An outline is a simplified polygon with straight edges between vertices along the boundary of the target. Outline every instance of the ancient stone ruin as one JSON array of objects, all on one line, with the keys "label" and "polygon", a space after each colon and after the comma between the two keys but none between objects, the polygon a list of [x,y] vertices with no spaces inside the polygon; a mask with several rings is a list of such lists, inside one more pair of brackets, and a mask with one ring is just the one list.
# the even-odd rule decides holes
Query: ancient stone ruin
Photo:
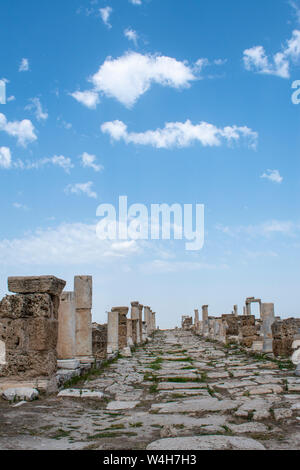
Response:
[{"label": "ancient stone ruin", "polygon": [[86,372],[92,367],[100,367],[104,360],[113,358],[119,353],[131,357],[131,348],[145,342],[155,330],[155,313],[148,307],[144,308],[144,323],[143,319],[143,306],[137,302],[131,302],[131,318],[127,318],[129,307],[113,307],[107,318],[107,324],[100,325],[92,322],[92,276],[74,276],[74,291],[63,291],[66,282],[53,276],[41,276],[37,277],[8,277],[8,290],[16,295],[5,296],[0,303],[0,392],[6,390],[31,389],[49,393],[54,392],[67,381]]},{"label": "ancient stone ruin", "polygon": [[[212,340],[219,341],[224,344],[235,343],[248,350],[272,355],[275,357],[292,358],[299,371],[300,357],[298,360],[300,345],[300,319],[293,318],[281,320],[280,317],[275,317],[274,303],[264,303],[260,299],[253,297],[247,297],[243,309],[243,315],[238,315],[238,305],[234,305],[231,314],[223,314],[219,317],[213,316],[209,316],[208,309],[208,305],[202,305],[202,321],[199,321],[199,312],[197,308],[195,311],[194,324],[192,317],[186,316],[182,316],[182,329],[187,330],[191,330],[196,334]],[[260,317],[256,318],[251,312],[251,306],[254,302],[259,304],[259,313]]]},{"label": "ancient stone ruin", "polygon": [[2,343],[2,356],[0,368],[0,389],[15,387],[19,385],[24,386],[29,384],[42,390],[52,391],[56,389],[55,375],[57,367],[58,312],[60,301],[60,296],[65,286],[65,282],[53,276],[43,276],[41,277],[12,277],[8,279],[8,290],[16,295],[7,295],[0,303],[0,339]]}]

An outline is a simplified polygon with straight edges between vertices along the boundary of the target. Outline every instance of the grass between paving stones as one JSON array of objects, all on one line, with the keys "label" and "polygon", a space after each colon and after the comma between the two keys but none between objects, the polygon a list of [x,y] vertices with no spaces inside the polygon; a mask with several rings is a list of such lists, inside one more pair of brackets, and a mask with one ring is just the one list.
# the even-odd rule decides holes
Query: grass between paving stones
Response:
[{"label": "grass between paving stones", "polygon": [[148,368],[151,368],[153,370],[160,370],[161,368],[161,364],[163,361],[164,360],[160,357],[157,358],[157,359],[148,365]]},{"label": "grass between paving stones", "polygon": [[113,438],[125,436],[132,437],[137,436],[138,434],[134,432],[100,432],[102,433],[97,433],[93,435],[90,435],[86,437],[86,440],[92,440],[106,438]]},{"label": "grass between paving stones", "polygon": [[71,431],[69,431],[62,429],[58,429],[55,434],[50,435],[49,437],[52,439],[59,440],[63,438],[71,436],[70,435]]},{"label": "grass between paving stones", "polygon": [[187,358],[174,358],[176,359],[170,358],[166,359],[167,361],[176,362],[187,362],[192,363],[193,361],[194,360],[190,357],[185,357]]},{"label": "grass between paving stones", "polygon": [[68,381],[63,384],[63,389],[67,389],[83,383],[86,381],[90,381],[97,377],[101,376],[110,365],[116,362],[117,362],[117,360],[121,358],[120,354],[113,359],[104,361],[99,369],[94,366],[86,373],[80,376],[76,377],[74,377]]},{"label": "grass between paving stones", "polygon": [[291,360],[287,358],[282,358],[278,359],[270,356],[268,354],[250,351],[235,343],[230,342],[230,343],[224,345],[219,342],[215,340],[207,339],[206,337],[205,342],[213,343],[214,344],[216,343],[222,346],[226,350],[227,348],[227,353],[231,352],[232,354],[236,355],[240,355],[244,354],[254,360],[258,362],[273,362],[277,365],[279,369],[294,370],[295,366]]},{"label": "grass between paving stones", "polygon": [[183,383],[192,382],[199,383],[203,382],[201,378],[200,377],[194,378],[177,377],[169,377],[162,380],[163,382],[178,383]]},{"label": "grass between paving stones", "polygon": [[158,384],[154,384],[150,386],[149,391],[150,394],[154,394],[158,393]]}]

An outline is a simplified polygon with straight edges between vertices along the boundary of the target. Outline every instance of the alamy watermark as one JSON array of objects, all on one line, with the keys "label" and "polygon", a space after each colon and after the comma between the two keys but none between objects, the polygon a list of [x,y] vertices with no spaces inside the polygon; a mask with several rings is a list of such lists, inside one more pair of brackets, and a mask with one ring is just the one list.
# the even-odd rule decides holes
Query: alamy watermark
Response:
[{"label": "alamy watermark", "polygon": [[6,104],[6,84],[5,80],[0,80],[0,104]]},{"label": "alamy watermark", "polygon": [[204,204],[182,204],[175,203],[171,205],[165,204],[150,204],[150,211],[147,206],[143,204],[133,204],[128,207],[128,200],[127,196],[119,196],[119,208],[118,212],[113,204],[100,204],[97,209],[96,215],[101,218],[96,227],[96,232],[99,239],[104,240],[178,240],[186,240],[185,247],[186,251],[198,251],[202,249],[204,245]]},{"label": "alamy watermark", "polygon": [[300,104],[300,80],[295,80],[292,84],[292,89],[296,89],[295,90],[292,95],[292,103],[296,105]]}]

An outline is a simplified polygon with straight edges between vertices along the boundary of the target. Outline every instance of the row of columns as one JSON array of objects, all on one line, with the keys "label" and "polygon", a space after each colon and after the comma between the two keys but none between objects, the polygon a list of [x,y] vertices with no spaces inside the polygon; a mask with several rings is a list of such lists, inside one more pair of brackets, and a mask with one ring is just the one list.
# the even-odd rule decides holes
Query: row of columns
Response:
[{"label": "row of columns", "polygon": [[[126,318],[129,310],[128,307],[113,307],[108,314],[107,354],[112,354],[119,351],[126,352],[132,346],[140,344],[146,341],[156,329],[156,313],[152,311],[150,307],[141,305],[139,302],[135,301],[131,303],[131,318]],[[144,322],[143,319],[143,308],[144,310]]]},{"label": "row of columns", "polygon": [[[261,328],[260,333],[262,344],[262,351],[267,353],[273,351],[272,344],[273,339],[272,336],[272,325],[275,320],[274,303],[260,303],[260,312]],[[210,336],[212,331],[215,338],[219,336],[223,339],[226,338],[226,329],[221,319],[214,318],[214,323],[212,328],[210,328],[210,322],[208,312],[208,305],[202,305],[202,322],[199,321],[199,314],[198,310],[195,310],[195,331],[206,337]],[[246,308],[244,308],[244,314],[251,315],[250,304],[253,302],[258,302],[259,300],[250,297],[246,302]],[[238,306],[234,304],[232,315],[238,318]]]},{"label": "row of columns", "polygon": [[[60,366],[60,361],[75,361],[75,369],[77,360],[81,364],[91,364],[94,360],[92,350],[92,276],[75,276],[74,281],[74,291],[64,291],[61,296],[60,301],[60,305],[58,313],[58,342],[57,347],[58,363]],[[63,367],[67,366],[64,363]]]}]

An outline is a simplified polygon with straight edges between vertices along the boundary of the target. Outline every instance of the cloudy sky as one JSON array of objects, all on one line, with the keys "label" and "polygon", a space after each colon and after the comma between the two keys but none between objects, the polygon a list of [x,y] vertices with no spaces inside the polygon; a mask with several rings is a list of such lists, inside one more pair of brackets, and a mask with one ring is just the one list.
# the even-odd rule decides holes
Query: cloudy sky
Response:
[{"label": "cloudy sky", "polygon": [[[300,2],[283,0],[254,0],[247,2],[217,0],[210,2],[199,0],[42,0],[2,0],[0,9],[3,26],[0,30],[0,78],[6,82],[6,104],[0,104],[0,184],[2,213],[0,235],[0,296],[6,295],[6,276],[53,274],[66,279],[71,291],[74,274],[91,274],[94,279],[94,321],[106,322],[106,312],[114,305],[128,305],[133,299],[150,306],[158,313],[158,324],[162,327],[179,325],[180,317],[208,302],[211,314],[229,313],[236,302],[241,312],[245,296],[261,297],[265,302],[275,302],[276,314],[286,317],[300,314],[298,298],[300,277],[299,150],[300,106],[292,103],[293,82],[300,79]],[[205,204],[205,245],[200,252],[187,252],[182,241],[99,241],[96,236],[96,210],[100,203],[118,204],[118,197],[128,195],[128,203],[152,204],[156,203]]]}]

